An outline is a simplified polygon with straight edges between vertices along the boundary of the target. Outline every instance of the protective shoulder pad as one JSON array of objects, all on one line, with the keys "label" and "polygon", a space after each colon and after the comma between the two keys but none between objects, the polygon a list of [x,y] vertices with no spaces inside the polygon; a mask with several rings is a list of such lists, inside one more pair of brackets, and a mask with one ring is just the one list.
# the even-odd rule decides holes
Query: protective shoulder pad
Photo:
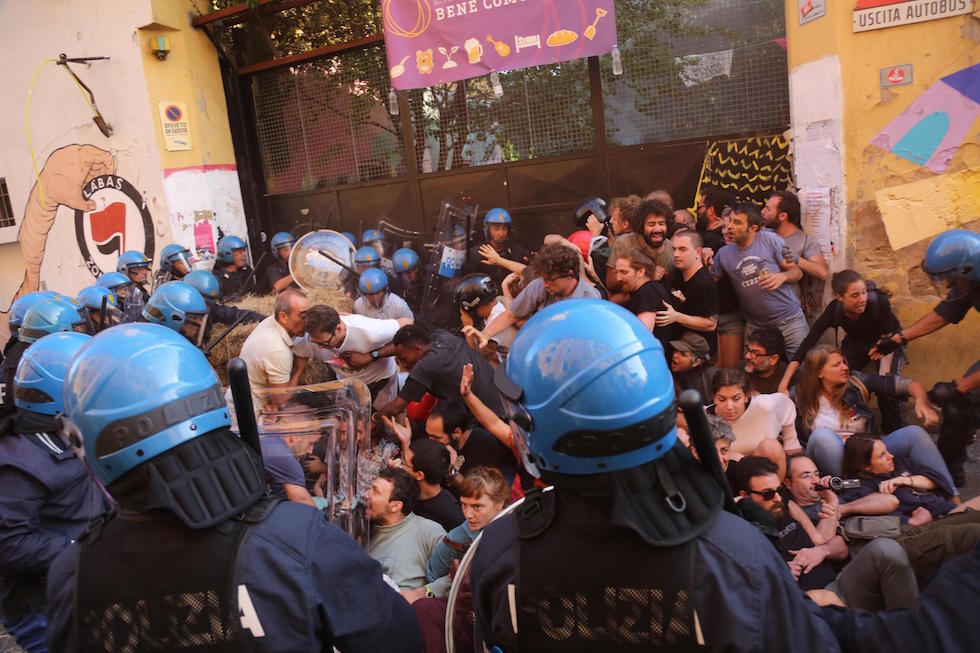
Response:
[{"label": "protective shoulder pad", "polygon": [[526,494],[524,502],[515,511],[518,532],[521,539],[528,539],[536,537],[546,530],[552,523],[557,513],[556,496],[556,491],[544,492],[539,488],[535,488]]}]

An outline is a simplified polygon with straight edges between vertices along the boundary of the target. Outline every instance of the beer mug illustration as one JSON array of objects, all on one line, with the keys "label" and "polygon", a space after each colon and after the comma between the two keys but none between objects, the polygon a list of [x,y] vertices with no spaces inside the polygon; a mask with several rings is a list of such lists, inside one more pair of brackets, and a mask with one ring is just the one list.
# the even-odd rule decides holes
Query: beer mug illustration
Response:
[{"label": "beer mug illustration", "polygon": [[483,47],[479,40],[475,38],[471,38],[464,42],[464,48],[467,54],[469,63],[472,64],[476,64],[481,61],[483,53]]}]

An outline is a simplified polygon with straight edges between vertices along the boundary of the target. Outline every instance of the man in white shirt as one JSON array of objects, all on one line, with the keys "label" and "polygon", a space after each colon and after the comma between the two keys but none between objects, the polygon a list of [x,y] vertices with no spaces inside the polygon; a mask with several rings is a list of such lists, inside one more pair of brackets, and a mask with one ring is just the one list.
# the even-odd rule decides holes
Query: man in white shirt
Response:
[{"label": "man in white shirt", "polygon": [[305,366],[305,360],[314,357],[331,365],[340,379],[357,378],[367,385],[376,404],[379,395],[390,383],[397,370],[394,358],[394,348],[390,343],[400,326],[413,323],[411,319],[376,319],[354,314],[341,316],[331,306],[317,305],[310,308],[307,318],[307,335],[296,339],[294,347],[300,366]]}]

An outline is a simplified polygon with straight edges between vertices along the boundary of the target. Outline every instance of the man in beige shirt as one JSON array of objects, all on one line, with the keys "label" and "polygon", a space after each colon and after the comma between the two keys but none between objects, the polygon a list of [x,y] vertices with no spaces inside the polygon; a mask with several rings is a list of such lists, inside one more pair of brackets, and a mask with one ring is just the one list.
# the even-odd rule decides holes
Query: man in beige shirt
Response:
[{"label": "man in beige shirt", "polygon": [[[656,264],[653,281],[659,281],[669,288],[669,284],[674,272],[673,249],[667,234],[673,230],[674,218],[672,210],[660,200],[646,200],[637,207],[630,220],[633,233],[619,236],[613,245],[607,265],[615,266],[616,259],[625,257],[632,248],[642,249]],[[614,284],[609,286],[610,295],[609,299],[617,303],[624,304],[629,300],[629,293],[623,289],[617,279]]]}]

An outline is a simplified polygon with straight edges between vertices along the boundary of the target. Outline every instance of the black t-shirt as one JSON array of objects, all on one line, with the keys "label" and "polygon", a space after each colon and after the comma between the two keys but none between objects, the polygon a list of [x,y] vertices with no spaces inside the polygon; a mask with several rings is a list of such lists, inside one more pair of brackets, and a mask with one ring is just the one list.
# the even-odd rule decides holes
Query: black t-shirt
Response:
[{"label": "black t-shirt", "polygon": [[[813,542],[802,526],[796,521],[788,517],[784,517],[777,526],[778,530],[778,549],[787,562],[792,560],[796,555],[788,552],[813,547]],[[798,585],[805,591],[824,588],[836,578],[837,573],[830,561],[826,560],[806,574],[801,574],[798,580]]]},{"label": "black t-shirt", "polygon": [[[272,293],[274,284],[284,277],[292,275],[291,274],[288,264],[280,259],[273,261],[263,269],[263,278],[266,290]],[[295,281],[290,287],[296,287]]]},{"label": "black t-shirt", "polygon": [[418,515],[438,523],[448,532],[463,523],[464,519],[458,499],[449,491],[444,488],[435,497],[425,500],[420,500],[413,512]]},{"label": "black t-shirt", "polygon": [[516,473],[516,461],[512,452],[502,443],[489,432],[482,428],[476,426],[470,433],[464,446],[458,450],[458,454],[464,457],[464,461],[460,468],[460,473],[464,475],[471,469],[479,466],[495,468],[499,470],[507,481],[508,485],[512,484]]},{"label": "black t-shirt", "polygon": [[952,299],[948,296],[939,304],[933,310],[947,321],[953,323],[958,323],[964,318],[971,308],[980,312],[980,283],[974,283],[970,292],[964,293],[960,296]]},{"label": "black t-shirt", "polygon": [[454,399],[462,402],[459,389],[463,366],[468,363],[473,364],[474,374],[471,390],[481,401],[498,415],[504,414],[500,396],[493,383],[493,369],[484,357],[478,352],[472,349],[460,338],[444,330],[438,330],[432,333],[430,348],[413,367],[399,396],[409,402],[419,401],[427,391],[439,399]]},{"label": "black t-shirt", "polygon": [[[685,281],[681,270],[676,270],[673,282],[673,288],[680,291],[684,298],[675,308],[680,312],[687,315],[706,318],[715,317],[719,314],[719,301],[717,285],[709,270],[702,266],[689,280]],[[703,331],[695,331],[707,340],[712,357],[717,351],[717,334],[715,329],[709,332]]]},{"label": "black t-shirt", "polygon": [[711,248],[715,254],[726,244],[725,240],[722,234],[722,225],[712,230],[706,230],[699,232],[702,238],[703,246]]},{"label": "black t-shirt", "polygon": [[[666,289],[661,283],[650,280],[631,293],[630,298],[625,307],[636,316],[646,312],[655,312],[664,310],[664,301],[676,308],[678,303],[675,297],[669,294]],[[666,353],[669,349],[669,341],[679,336],[678,324],[661,327],[655,327],[652,334],[659,339]]]}]

